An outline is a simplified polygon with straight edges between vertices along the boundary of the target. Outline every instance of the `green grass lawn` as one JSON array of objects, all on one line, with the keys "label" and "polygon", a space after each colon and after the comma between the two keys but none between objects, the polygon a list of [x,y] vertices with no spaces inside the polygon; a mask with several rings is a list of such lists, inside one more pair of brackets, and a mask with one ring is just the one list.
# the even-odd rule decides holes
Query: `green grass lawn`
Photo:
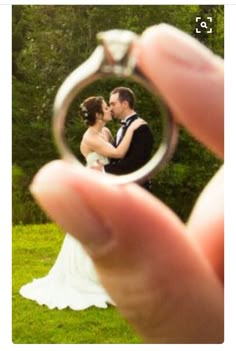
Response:
[{"label": "green grass lawn", "polygon": [[73,311],[68,308],[61,311],[57,309],[51,310],[32,301],[21,297],[18,291],[23,284],[30,282],[34,278],[38,278],[44,276],[48,272],[55,260],[60,249],[64,236],[61,230],[55,224],[46,224],[42,225],[37,225],[17,226],[13,227],[13,271],[12,280],[13,298],[12,307],[13,311],[12,322],[12,339],[15,344],[75,344],[79,343],[88,344],[126,344],[141,343],[140,339],[126,322],[121,317],[115,307],[111,306],[106,309],[101,309],[94,307],[81,311]]}]

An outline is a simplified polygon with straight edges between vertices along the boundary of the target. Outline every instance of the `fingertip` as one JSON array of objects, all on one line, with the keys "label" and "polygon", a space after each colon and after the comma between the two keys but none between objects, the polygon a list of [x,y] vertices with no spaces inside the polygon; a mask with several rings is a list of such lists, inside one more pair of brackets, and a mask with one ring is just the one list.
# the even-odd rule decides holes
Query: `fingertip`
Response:
[{"label": "fingertip", "polygon": [[29,187],[30,193],[34,196],[41,192],[41,191],[45,191],[48,186],[50,186],[51,181],[55,180],[57,174],[59,174],[63,171],[64,167],[64,161],[60,160],[55,160],[43,166],[34,176]]},{"label": "fingertip", "polygon": [[158,69],[159,58],[161,61],[164,59],[163,55],[165,55],[165,61],[167,58],[167,63],[171,59],[180,63],[180,64],[189,66],[198,70],[213,70],[217,68],[222,68],[222,59],[216,55],[208,48],[195,38],[187,33],[175,27],[165,23],[163,23],[147,28],[140,37],[140,44],[142,48],[139,52],[139,58],[141,65],[143,65],[145,69],[152,68],[149,61],[155,51],[155,58],[156,56],[155,65]]},{"label": "fingertip", "polygon": [[49,191],[58,184],[63,192],[63,186],[69,183],[76,183],[79,178],[84,178],[91,179],[95,178],[100,181],[105,182],[103,173],[86,167],[77,162],[71,163],[65,160],[54,160],[43,166],[36,174],[32,180],[30,187],[30,192],[34,195],[40,194]]},{"label": "fingertip", "polygon": [[224,141],[224,89],[223,60],[215,55],[206,47],[194,38],[176,28],[166,24],[160,24],[149,28],[141,35],[139,43],[140,47],[137,53],[137,65],[144,74],[154,85],[172,111],[175,119],[189,130],[195,137],[206,145],[220,157],[223,157]]}]

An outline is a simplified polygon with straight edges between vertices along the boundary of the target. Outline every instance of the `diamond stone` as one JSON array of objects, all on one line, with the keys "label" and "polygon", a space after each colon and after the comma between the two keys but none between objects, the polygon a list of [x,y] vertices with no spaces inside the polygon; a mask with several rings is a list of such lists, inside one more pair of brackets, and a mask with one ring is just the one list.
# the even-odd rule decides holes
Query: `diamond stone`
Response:
[{"label": "diamond stone", "polygon": [[120,62],[126,55],[129,51],[131,45],[138,37],[136,34],[130,31],[126,30],[109,30],[111,31],[102,32],[98,33],[97,36],[98,41],[102,43],[110,56],[110,60],[111,59],[116,62]]}]

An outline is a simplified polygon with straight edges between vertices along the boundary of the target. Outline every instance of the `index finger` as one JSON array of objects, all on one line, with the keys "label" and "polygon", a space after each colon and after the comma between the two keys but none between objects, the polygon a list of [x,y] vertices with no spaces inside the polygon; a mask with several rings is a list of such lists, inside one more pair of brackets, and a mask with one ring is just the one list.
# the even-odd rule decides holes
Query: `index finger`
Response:
[{"label": "index finger", "polygon": [[151,80],[165,100],[173,112],[176,119],[187,128],[189,132],[208,147],[220,157],[223,157],[224,143],[224,81],[223,60],[219,57],[215,55],[198,41],[186,34],[175,28],[165,24],[161,24],[147,29],[141,37],[137,47],[135,49],[139,67],[147,77]]}]

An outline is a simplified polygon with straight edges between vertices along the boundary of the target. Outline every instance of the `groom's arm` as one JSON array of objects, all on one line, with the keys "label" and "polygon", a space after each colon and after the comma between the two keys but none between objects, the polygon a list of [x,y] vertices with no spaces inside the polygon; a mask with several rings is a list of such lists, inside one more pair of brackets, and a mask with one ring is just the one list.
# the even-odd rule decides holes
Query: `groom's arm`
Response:
[{"label": "groom's arm", "polygon": [[143,125],[137,129],[134,133],[132,141],[129,149],[126,155],[123,159],[116,159],[112,160],[110,164],[106,165],[104,168],[106,172],[118,175],[126,174],[134,171],[138,169],[146,163],[150,159],[153,143],[153,137],[151,131],[147,125]]}]

